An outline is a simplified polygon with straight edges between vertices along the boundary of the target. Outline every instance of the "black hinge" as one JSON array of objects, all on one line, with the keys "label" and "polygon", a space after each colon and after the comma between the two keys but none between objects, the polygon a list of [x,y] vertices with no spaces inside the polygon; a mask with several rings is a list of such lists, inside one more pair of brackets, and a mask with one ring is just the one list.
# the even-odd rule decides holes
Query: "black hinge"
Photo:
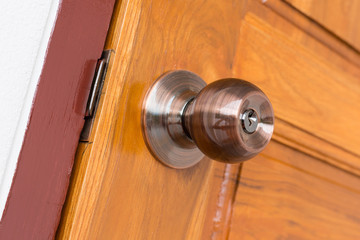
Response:
[{"label": "black hinge", "polygon": [[80,141],[88,141],[89,135],[92,128],[94,118],[97,108],[100,97],[103,84],[107,71],[108,65],[110,58],[112,50],[105,50],[102,54],[101,58],[98,60],[96,69],[87,104],[85,116],[85,123],[80,137]]}]

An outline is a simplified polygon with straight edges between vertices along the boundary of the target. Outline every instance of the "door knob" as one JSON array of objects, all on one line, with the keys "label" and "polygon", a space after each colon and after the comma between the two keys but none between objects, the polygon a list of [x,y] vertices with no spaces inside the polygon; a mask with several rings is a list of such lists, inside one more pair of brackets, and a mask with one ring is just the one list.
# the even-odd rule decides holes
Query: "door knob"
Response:
[{"label": "door knob", "polygon": [[263,150],[270,140],[274,126],[274,115],[270,101],[258,87],[246,81],[232,78],[218,80],[208,85],[197,75],[188,71],[178,70],[166,73],[158,78],[148,91],[143,102],[142,117],[142,128],[145,141],[152,154],[165,165],[175,168],[186,168],[194,165],[200,161],[205,155],[212,159],[228,163],[236,163],[245,161],[253,157]]}]

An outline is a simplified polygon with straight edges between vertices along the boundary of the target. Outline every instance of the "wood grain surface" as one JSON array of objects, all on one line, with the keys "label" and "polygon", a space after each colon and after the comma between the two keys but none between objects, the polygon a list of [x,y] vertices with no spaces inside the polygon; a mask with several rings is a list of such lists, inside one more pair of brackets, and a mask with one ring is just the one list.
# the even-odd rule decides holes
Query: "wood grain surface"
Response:
[{"label": "wood grain surface", "polygon": [[[334,46],[328,44],[330,35],[320,43],[318,33],[304,31],[304,24],[299,27],[300,20],[295,24],[287,18],[292,14],[282,15],[276,11],[268,12],[254,3],[249,13],[245,14],[242,24],[242,32],[235,58],[234,71],[237,75],[254,82],[269,95],[275,110],[276,119],[273,140],[261,155],[243,164],[238,190],[235,199],[230,229],[229,239],[358,239],[360,234],[359,204],[360,200],[359,151],[360,141],[355,133],[360,128],[360,124],[351,118],[335,116],[340,108],[344,110],[351,106],[355,106],[352,111],[356,119],[360,118],[359,103],[360,74],[358,65],[341,53],[341,59],[335,56]],[[278,9],[279,4],[275,1],[265,3],[271,10]],[[339,130],[344,126],[350,127],[346,130]],[[353,146],[348,146],[349,140]]]},{"label": "wood grain surface", "polygon": [[145,146],[140,126],[142,100],[151,84],[164,72],[173,69],[186,69],[201,75],[207,82],[231,75],[231,67],[239,31],[241,4],[223,3],[214,0],[205,2],[161,1],[125,1],[117,4],[109,38],[106,47],[114,50],[94,125],[89,142],[80,144],[77,156],[77,163],[67,203],[58,233],[58,239],[196,239],[214,236],[222,238],[228,234],[228,222],[239,171],[239,165],[226,165],[205,159],[195,167],[185,170],[175,170],[164,166],[154,159]]},{"label": "wood grain surface", "polygon": [[[336,238],[343,231],[348,231],[345,236],[349,238],[358,236],[356,232],[359,184],[360,155],[359,142],[360,129],[358,121],[352,121],[360,118],[360,69],[352,59],[340,54],[332,48],[259,1],[167,1],[163,0],[145,1],[123,1],[117,4],[107,42],[106,48],[114,50],[89,142],[81,143],[77,153],[77,162],[58,234],[58,239],[227,239],[240,239],[246,236],[260,239],[289,238],[306,238],[313,231],[315,237],[323,238],[333,229]],[[164,72],[175,69],[186,69],[199,75],[208,83],[218,79],[232,77],[245,79],[259,86],[269,97],[273,105],[276,117],[274,139],[264,154],[244,165],[248,169],[243,180],[258,181],[266,187],[238,189],[240,165],[227,165],[206,159],[192,168],[184,170],[176,170],[165,167],[155,160],[146,148],[141,132],[140,117],[142,102],[148,88]],[[246,200],[253,208],[243,208],[241,204]],[[350,201],[346,204],[341,201],[342,195]],[[265,209],[263,213],[256,211],[257,207]],[[261,195],[270,197],[270,203]]]},{"label": "wood grain surface", "polygon": [[[305,14],[284,1],[278,0],[267,0],[262,2],[273,11],[283,18],[285,18],[288,23],[290,23],[310,36],[318,41],[323,45],[330,49],[338,55],[346,59],[355,65],[360,66],[360,51],[341,38],[327,28],[323,25],[313,20]],[[342,20],[346,20],[346,18]]]},{"label": "wood grain surface", "polygon": [[284,0],[297,9],[324,26],[339,37],[343,39],[358,50],[360,50],[360,33],[359,28],[360,16],[359,14],[360,10],[360,1],[356,0],[305,0],[307,1],[299,0]]},{"label": "wood grain surface", "polygon": [[[249,6],[250,10],[246,13],[242,22],[241,33],[234,61],[233,72],[235,76],[253,82],[263,90],[270,98],[277,118],[293,125],[297,128],[323,141],[342,149],[344,153],[348,152],[352,157],[338,156],[338,160],[358,169],[360,165],[360,138],[360,123],[354,119],[360,119],[360,69],[343,58],[337,59],[329,48],[319,45],[316,39],[309,37],[302,30],[295,27],[285,19],[283,19],[255,3]],[[321,147],[313,142],[308,142],[323,152]],[[297,135],[289,136],[288,137],[298,141]],[[279,133],[275,122],[275,135]],[[339,114],[339,109],[347,114]]]},{"label": "wood grain surface", "polygon": [[360,239],[360,179],[335,168],[297,151],[291,149],[282,144],[273,141],[259,156],[243,164],[241,177],[233,209],[232,224],[229,239],[316,239]]}]

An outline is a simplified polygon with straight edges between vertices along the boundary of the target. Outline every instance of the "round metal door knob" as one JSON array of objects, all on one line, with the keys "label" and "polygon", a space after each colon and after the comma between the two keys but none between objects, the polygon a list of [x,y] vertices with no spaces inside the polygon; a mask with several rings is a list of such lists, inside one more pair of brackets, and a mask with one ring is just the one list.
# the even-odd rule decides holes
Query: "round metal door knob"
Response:
[{"label": "round metal door knob", "polygon": [[262,91],[254,85],[246,81],[237,79],[221,79],[208,85],[197,75],[188,71],[179,70],[169,72],[159,77],[149,90],[144,100],[142,114],[142,125],[145,142],[152,153],[157,159],[166,165],[175,168],[185,168],[193,166],[201,160],[205,155],[212,159],[228,163],[237,163],[250,159],[263,150],[270,140],[273,132],[274,124],[274,115],[270,101]]}]

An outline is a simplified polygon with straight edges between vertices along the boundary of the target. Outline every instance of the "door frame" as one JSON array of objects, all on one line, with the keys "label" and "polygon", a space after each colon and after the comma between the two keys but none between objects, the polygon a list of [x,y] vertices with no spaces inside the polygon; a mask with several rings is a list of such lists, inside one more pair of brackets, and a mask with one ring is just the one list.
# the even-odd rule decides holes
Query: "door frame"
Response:
[{"label": "door frame", "polygon": [[56,19],[48,46],[46,56],[34,99],[15,173],[0,224],[0,239],[45,239],[54,238],[60,218],[68,187],[75,154],[83,125],[86,105],[97,61],[101,57],[114,6],[115,0],[62,0],[59,5]]}]

